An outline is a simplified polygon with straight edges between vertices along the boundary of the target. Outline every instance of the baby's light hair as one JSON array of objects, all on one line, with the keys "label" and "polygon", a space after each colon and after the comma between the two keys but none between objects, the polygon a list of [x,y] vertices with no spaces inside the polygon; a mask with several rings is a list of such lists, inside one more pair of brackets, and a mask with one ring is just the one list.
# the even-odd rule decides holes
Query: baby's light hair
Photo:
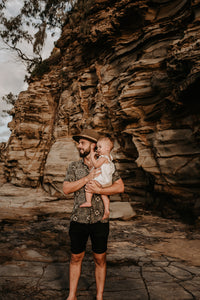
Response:
[{"label": "baby's light hair", "polygon": [[112,148],[113,150],[114,144],[114,140],[109,136],[103,136],[99,138],[98,141],[103,141],[107,142],[111,152]]}]

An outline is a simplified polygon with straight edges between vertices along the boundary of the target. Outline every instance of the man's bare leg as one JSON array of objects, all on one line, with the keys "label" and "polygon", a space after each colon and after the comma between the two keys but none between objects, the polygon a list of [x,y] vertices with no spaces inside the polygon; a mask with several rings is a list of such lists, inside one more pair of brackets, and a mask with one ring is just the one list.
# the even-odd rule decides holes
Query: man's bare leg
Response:
[{"label": "man's bare leg", "polygon": [[109,218],[110,212],[110,201],[107,195],[101,195],[102,200],[104,204],[104,214],[102,218],[102,220]]},{"label": "man's bare leg", "polygon": [[105,282],[106,274],[106,252],[101,254],[93,253],[94,257],[95,267],[96,288],[97,291],[96,295],[96,299],[99,300],[103,300],[103,294]]},{"label": "man's bare leg", "polygon": [[70,283],[69,288],[70,288],[69,295],[67,299],[68,300],[77,300],[76,294],[78,285],[79,277],[80,279],[82,261],[84,257],[85,252],[83,252],[79,254],[71,254],[70,264],[69,277],[70,277],[69,279]]}]

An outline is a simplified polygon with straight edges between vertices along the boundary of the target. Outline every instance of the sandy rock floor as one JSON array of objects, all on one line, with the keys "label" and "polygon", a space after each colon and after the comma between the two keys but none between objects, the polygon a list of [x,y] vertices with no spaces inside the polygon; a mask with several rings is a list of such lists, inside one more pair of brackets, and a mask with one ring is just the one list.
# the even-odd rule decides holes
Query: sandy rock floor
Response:
[{"label": "sandy rock floor", "polygon": [[[198,229],[174,220],[165,219],[151,214],[140,209],[131,221],[114,220],[110,221],[110,233],[107,258],[108,263],[104,299],[109,300],[144,299],[167,300],[200,299],[200,233]],[[0,271],[0,299],[4,300],[43,299],[65,299],[68,293],[68,276],[70,249],[68,233],[69,223],[69,218],[59,214],[55,215],[41,215],[35,220],[1,220],[1,230],[0,259],[1,266]],[[94,265],[89,240],[83,266],[78,291],[78,300],[95,299]]]}]

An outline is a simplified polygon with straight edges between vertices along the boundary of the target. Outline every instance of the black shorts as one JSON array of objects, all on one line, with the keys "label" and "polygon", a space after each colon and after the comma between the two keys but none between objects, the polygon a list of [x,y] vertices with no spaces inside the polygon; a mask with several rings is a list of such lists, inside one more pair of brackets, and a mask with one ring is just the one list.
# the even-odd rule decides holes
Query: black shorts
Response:
[{"label": "black shorts", "polygon": [[109,222],[105,223],[98,222],[93,224],[88,224],[80,223],[72,221],[70,224],[69,233],[69,234],[71,241],[71,252],[74,254],[78,254],[84,251],[85,251],[88,238],[90,235],[92,245],[92,249],[94,253],[100,254],[106,252],[107,248],[107,243],[109,232]]}]

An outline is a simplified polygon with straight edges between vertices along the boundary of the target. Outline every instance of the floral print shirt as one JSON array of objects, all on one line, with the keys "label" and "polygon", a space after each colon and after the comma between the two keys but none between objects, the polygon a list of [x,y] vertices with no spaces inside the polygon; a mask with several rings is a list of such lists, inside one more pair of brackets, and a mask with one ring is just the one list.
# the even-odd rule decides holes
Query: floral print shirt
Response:
[{"label": "floral print shirt", "polygon": [[[102,220],[103,215],[104,211],[104,205],[100,195],[96,194],[93,195],[92,200],[92,207],[80,207],[80,205],[86,201],[85,196],[85,186],[84,186],[79,190],[75,192],[74,193],[74,206],[72,211],[71,220],[76,222],[83,223],[95,223],[99,221],[106,222],[108,222],[108,220]],[[88,175],[90,170],[89,169],[84,163],[83,159],[76,162],[74,162],[70,163],[66,174],[65,181],[69,181],[70,182],[78,180]],[[121,178],[116,170],[113,175],[113,182]]]}]

